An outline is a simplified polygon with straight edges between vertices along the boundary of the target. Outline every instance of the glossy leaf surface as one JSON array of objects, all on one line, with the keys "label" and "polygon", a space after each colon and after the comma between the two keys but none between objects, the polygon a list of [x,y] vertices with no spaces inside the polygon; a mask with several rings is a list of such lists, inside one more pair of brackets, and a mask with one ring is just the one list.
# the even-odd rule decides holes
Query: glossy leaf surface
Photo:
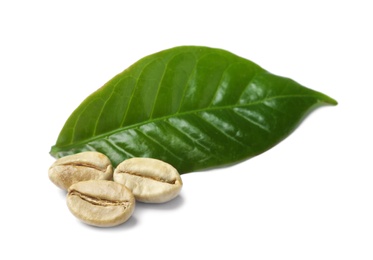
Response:
[{"label": "glossy leaf surface", "polygon": [[125,159],[135,157],[148,157],[160,159],[171,164],[183,173],[239,162],[264,152],[288,136],[308,113],[317,107],[326,104],[336,105],[336,101],[321,93],[304,87],[290,79],[273,75],[252,62],[224,50],[194,46],[184,46],[165,50],[143,58],[115,77],[87,98],[69,117],[60,133],[56,144],[52,147],[51,154],[57,158],[82,151],[95,150],[106,154],[115,166]]}]

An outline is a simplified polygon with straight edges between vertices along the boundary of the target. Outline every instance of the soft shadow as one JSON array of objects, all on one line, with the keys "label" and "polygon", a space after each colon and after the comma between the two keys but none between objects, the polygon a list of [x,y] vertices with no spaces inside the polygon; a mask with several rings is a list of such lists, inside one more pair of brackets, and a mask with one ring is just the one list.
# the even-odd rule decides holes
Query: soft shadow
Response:
[{"label": "soft shadow", "polygon": [[78,220],[82,226],[83,225],[85,228],[99,231],[108,232],[115,232],[120,231],[120,232],[134,228],[138,223],[138,221],[136,217],[132,215],[126,222],[116,226],[110,227],[99,227],[86,224]]},{"label": "soft shadow", "polygon": [[60,196],[65,199],[66,199],[67,191],[60,189],[59,190]]},{"label": "soft shadow", "polygon": [[[162,203],[144,203],[136,201],[135,209],[133,215],[124,223],[117,226],[111,227],[98,227],[89,225],[77,219],[75,220],[79,222],[79,224],[88,229],[100,231],[105,232],[120,232],[134,228],[135,226],[139,224],[139,219],[142,213],[148,210],[174,210],[182,206],[185,202],[184,198],[180,195],[179,195],[172,200],[168,202]],[[61,194],[65,197],[67,192],[61,190]]]},{"label": "soft shadow", "polygon": [[134,210],[149,210],[147,209],[156,210],[174,210],[182,206],[185,202],[183,196],[179,195],[178,196],[173,199],[173,200],[163,203],[150,203],[136,202],[136,209]]},{"label": "soft shadow", "polygon": [[141,219],[143,215],[155,210],[158,211],[169,211],[176,210],[182,206],[185,202],[184,198],[183,198],[180,193],[177,197],[170,201],[163,203],[152,203],[136,202],[136,206],[135,208],[134,215],[140,219]]}]

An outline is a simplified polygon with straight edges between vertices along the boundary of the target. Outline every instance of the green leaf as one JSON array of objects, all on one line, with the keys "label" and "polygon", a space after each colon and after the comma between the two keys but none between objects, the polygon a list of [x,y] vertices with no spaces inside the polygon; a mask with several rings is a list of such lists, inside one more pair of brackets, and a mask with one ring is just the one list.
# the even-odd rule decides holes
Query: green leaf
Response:
[{"label": "green leaf", "polygon": [[95,150],[106,154],[111,160],[114,167],[127,158],[138,157],[148,157],[160,159],[171,164],[183,173],[236,163],[262,153],[278,143],[290,134],[307,114],[317,107],[326,104],[337,105],[336,101],[321,93],[304,87],[290,79],[273,75],[252,62],[224,50],[197,46],[183,46],[162,51],[143,58],[121,73],[116,76],[82,102],[80,106],[69,117],[60,133],[57,141],[50,151],[51,155],[57,158],[82,151]]}]

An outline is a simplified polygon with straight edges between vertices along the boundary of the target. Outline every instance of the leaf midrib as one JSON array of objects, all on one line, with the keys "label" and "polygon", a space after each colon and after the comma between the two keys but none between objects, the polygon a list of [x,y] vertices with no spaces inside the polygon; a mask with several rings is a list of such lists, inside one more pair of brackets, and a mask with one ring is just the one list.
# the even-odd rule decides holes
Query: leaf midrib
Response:
[{"label": "leaf midrib", "polygon": [[[94,136],[83,141],[71,143],[67,145],[59,146],[54,146],[54,148],[67,148],[89,143],[89,142],[97,140],[126,130],[136,128],[142,125],[146,125],[146,124],[164,120],[174,117],[178,117],[187,115],[194,114],[201,112],[209,112],[219,110],[227,110],[237,108],[248,107],[269,101],[278,99],[289,98],[315,98],[321,101],[321,100],[313,95],[281,95],[273,97],[265,98],[248,104],[234,105],[236,104],[231,105],[212,107],[203,108],[174,114],[157,118],[151,118],[148,120],[144,121],[124,127],[121,127],[115,130],[98,135]],[[328,101],[324,101],[328,103]]]}]

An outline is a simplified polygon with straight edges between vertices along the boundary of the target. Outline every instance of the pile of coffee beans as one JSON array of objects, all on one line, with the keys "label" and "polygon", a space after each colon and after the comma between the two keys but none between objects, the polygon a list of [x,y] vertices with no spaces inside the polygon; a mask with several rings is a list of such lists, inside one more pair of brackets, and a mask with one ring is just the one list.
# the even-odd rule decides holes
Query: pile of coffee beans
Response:
[{"label": "pile of coffee beans", "polygon": [[148,203],[163,203],[172,200],[179,194],[183,184],[179,173],[174,167],[167,163],[157,159],[149,158],[134,158],[128,159],[119,164],[114,171],[109,159],[103,154],[98,152],[90,151],[67,156],[58,159],[49,169],[48,174],[51,181],[60,188],[67,191],[67,205],[72,214],[85,223],[90,225],[102,227],[109,227],[121,224],[128,220],[134,212],[136,201]]}]

